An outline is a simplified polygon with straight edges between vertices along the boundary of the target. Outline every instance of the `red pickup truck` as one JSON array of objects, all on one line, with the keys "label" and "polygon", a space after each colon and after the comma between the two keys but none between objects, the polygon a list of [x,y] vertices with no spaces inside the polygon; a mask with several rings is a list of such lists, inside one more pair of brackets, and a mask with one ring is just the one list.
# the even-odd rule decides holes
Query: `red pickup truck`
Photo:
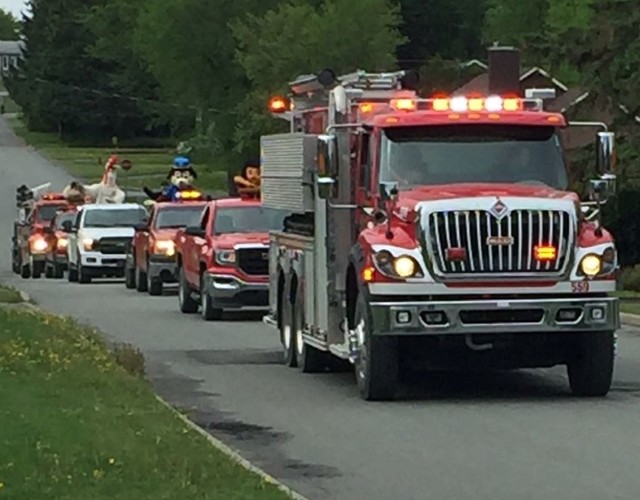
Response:
[{"label": "red pickup truck", "polygon": [[127,253],[127,259],[125,265],[125,284],[127,288],[134,288],[141,293],[147,291],[149,295],[156,296],[162,295],[164,283],[176,283],[176,238],[178,230],[187,226],[197,225],[200,220],[206,201],[200,200],[194,201],[188,200],[177,202],[163,202],[154,204],[150,211],[148,221],[135,226],[135,233]]},{"label": "red pickup truck", "polygon": [[178,232],[177,243],[177,257],[179,292],[179,306],[182,313],[195,313],[201,308],[202,317],[206,320],[220,319],[224,310],[263,310],[268,308],[269,230],[283,230],[284,220],[291,212],[263,207],[258,199],[228,198],[209,202],[203,212],[199,225],[191,226]]},{"label": "red pickup truck", "polygon": [[59,210],[49,225],[45,230],[45,238],[47,242],[47,251],[45,257],[45,277],[49,278],[60,279],[63,277],[68,265],[67,247],[68,241],[68,233],[64,230],[63,225],[65,221],[73,222],[77,211],[77,207],[73,206],[71,208]]}]

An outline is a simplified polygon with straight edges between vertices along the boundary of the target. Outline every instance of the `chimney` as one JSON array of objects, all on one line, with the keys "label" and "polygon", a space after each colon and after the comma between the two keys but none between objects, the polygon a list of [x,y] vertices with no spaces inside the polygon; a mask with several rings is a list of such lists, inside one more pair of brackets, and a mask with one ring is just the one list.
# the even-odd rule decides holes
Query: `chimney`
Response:
[{"label": "chimney", "polygon": [[520,79],[520,55],[518,49],[511,47],[505,47],[493,46],[488,49],[488,78],[489,80],[488,85],[489,93],[502,95],[511,94],[521,96]]}]

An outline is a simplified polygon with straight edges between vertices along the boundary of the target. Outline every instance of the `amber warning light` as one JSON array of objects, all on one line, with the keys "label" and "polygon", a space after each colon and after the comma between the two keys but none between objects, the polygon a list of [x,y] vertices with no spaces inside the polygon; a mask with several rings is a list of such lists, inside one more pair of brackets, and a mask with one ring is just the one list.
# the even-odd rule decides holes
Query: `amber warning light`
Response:
[{"label": "amber warning light", "polygon": [[283,113],[289,109],[290,107],[287,102],[286,98],[279,96],[275,96],[270,99],[268,106],[270,112],[275,113]]},{"label": "amber warning light", "polygon": [[536,260],[544,262],[551,261],[555,260],[557,253],[557,249],[553,246],[534,246],[534,255]]}]

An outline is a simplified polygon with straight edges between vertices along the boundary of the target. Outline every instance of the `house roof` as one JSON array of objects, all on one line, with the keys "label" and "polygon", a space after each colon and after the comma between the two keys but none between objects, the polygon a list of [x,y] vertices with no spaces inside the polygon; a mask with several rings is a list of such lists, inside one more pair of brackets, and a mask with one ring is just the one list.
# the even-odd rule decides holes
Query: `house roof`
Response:
[{"label": "house roof", "polygon": [[[454,91],[454,94],[480,93],[484,94],[488,93],[489,79],[488,73],[485,72],[472,79],[465,84]],[[519,82],[523,82],[529,78],[537,74],[551,81],[553,84],[564,92],[567,92],[569,89],[566,85],[551,75],[546,71],[539,67],[532,67],[520,74]]]},{"label": "house roof", "polygon": [[25,45],[23,41],[14,41],[0,40],[0,54],[7,55],[14,55],[18,56],[22,55],[22,50]]}]

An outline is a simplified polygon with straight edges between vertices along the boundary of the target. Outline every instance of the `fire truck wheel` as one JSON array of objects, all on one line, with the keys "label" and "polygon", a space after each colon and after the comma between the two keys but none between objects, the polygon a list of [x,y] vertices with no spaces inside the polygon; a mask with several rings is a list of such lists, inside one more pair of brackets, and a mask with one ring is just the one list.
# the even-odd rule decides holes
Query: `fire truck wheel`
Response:
[{"label": "fire truck wheel", "polygon": [[92,279],[90,275],[79,265],[78,268],[77,275],[78,282],[81,284],[87,284],[91,283]]},{"label": "fire truck wheel", "polygon": [[325,371],[329,364],[328,354],[305,343],[302,338],[302,334],[304,325],[304,305],[301,293],[297,293],[294,306],[292,312],[293,316],[292,327],[292,334],[295,341],[296,364],[303,373],[316,373]]},{"label": "fire truck wheel", "polygon": [[31,277],[31,269],[29,265],[30,264],[26,264],[21,266],[21,277],[25,279],[27,279]]},{"label": "fire truck wheel", "polygon": [[56,279],[62,279],[64,276],[64,271],[63,267],[57,264],[54,264],[53,271],[53,278]]},{"label": "fire truck wheel", "polygon": [[136,265],[135,272],[135,276],[136,290],[139,292],[147,292],[147,274],[142,271],[138,265]]},{"label": "fire truck wheel", "polygon": [[189,314],[197,313],[198,309],[198,302],[194,300],[191,296],[191,292],[184,276],[184,272],[182,267],[180,267],[178,272],[179,276],[179,284],[178,297],[180,310],[182,313]]},{"label": "fire truck wheel", "polygon": [[14,250],[14,254],[12,257],[12,269],[15,274],[20,274],[21,272],[21,264],[19,258],[15,255],[15,251]]},{"label": "fire truck wheel", "polygon": [[391,400],[395,397],[399,376],[398,343],[397,337],[389,336],[375,336],[371,334],[370,326],[371,322],[371,314],[368,302],[360,293],[356,302],[355,319],[355,326],[359,347],[359,355],[355,365],[356,378],[361,395],[364,400],[373,401]]},{"label": "fire truck wheel", "polygon": [[34,279],[39,279],[41,276],[43,271],[44,266],[42,262],[35,262],[31,259],[30,265],[31,269],[32,277]]},{"label": "fire truck wheel", "polygon": [[210,294],[206,290],[204,275],[201,276],[200,284],[201,310],[202,318],[206,321],[220,320],[224,310],[213,307],[213,302]]},{"label": "fire truck wheel", "polygon": [[283,356],[284,364],[288,367],[297,367],[296,348],[296,337],[293,330],[293,309],[290,299],[291,280],[287,280],[284,289],[284,295],[282,298],[282,318],[280,335],[283,348]]},{"label": "fire truck wheel", "polygon": [[125,269],[125,287],[128,289],[136,289],[135,271],[128,266],[126,266]]},{"label": "fire truck wheel", "polygon": [[614,363],[615,336],[613,332],[582,333],[572,357],[567,364],[567,369],[570,386],[574,395],[584,397],[601,397],[606,396],[610,389],[612,382]]},{"label": "fire truck wheel", "polygon": [[68,277],[68,282],[77,282],[78,280],[78,273],[77,269],[71,267],[71,264],[69,267],[68,274],[67,279]]}]

